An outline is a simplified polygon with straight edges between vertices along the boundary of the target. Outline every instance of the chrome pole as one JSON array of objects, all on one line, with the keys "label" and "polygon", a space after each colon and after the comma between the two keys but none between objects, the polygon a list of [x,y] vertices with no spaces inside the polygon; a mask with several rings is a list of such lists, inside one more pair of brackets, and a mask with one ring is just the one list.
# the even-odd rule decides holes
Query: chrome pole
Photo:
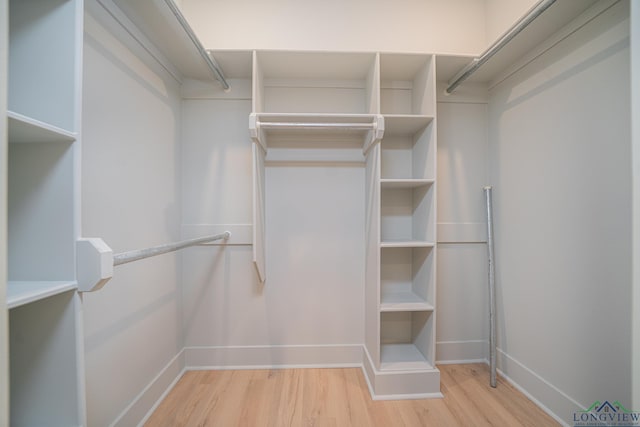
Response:
[{"label": "chrome pole", "polygon": [[490,358],[490,385],[495,388],[497,380],[496,353],[496,308],[494,256],[493,221],[493,213],[492,190],[491,185],[484,188],[487,213],[487,238],[488,260],[489,302],[489,318],[490,334],[489,338]]},{"label": "chrome pole", "polygon": [[232,235],[229,231],[216,235],[186,240],[179,242],[162,245],[150,248],[129,251],[113,255],[113,265],[115,266],[139,260],[174,251],[192,246],[208,243],[218,240],[227,239]]}]

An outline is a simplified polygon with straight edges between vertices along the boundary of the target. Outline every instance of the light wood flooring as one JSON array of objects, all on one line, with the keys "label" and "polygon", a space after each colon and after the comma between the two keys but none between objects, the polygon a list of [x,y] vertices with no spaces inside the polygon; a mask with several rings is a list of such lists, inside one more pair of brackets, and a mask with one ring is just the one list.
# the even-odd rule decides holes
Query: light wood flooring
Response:
[{"label": "light wood flooring", "polygon": [[496,390],[488,386],[489,370],[483,363],[462,365],[441,365],[441,389],[445,399],[404,400],[400,401],[372,401],[360,368],[334,369],[241,370],[229,371],[189,371],[183,376],[149,419],[145,426],[343,426],[384,427],[407,426],[532,426],[539,427],[560,425],[500,377]]}]

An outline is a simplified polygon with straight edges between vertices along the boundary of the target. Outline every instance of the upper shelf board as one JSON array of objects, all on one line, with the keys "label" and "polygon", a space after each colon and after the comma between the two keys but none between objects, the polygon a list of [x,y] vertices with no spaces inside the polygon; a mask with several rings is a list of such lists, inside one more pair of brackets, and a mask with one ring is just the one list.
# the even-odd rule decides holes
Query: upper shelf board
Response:
[{"label": "upper shelf board", "polygon": [[[503,72],[519,60],[576,18],[600,0],[593,0],[567,1],[562,0],[557,1],[499,51],[472,75],[465,82],[484,83],[490,83]],[[449,81],[475,57],[472,56],[437,55],[436,64],[436,73],[438,81]]]},{"label": "upper shelf board", "polygon": [[120,9],[171,63],[184,77],[200,80],[213,80],[214,76],[180,23],[164,0],[149,0],[141,1],[119,0],[112,0]]}]

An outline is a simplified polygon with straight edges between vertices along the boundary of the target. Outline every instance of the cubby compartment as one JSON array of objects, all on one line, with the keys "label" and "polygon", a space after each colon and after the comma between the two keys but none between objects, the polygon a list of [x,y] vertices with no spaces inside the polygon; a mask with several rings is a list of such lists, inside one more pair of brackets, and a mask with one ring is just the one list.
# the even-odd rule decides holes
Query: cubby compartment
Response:
[{"label": "cubby compartment", "polygon": [[380,368],[384,371],[401,370],[424,370],[433,369],[434,350],[433,346],[434,320],[433,311],[415,311],[413,312],[381,312],[380,317],[381,335],[380,339],[381,345],[380,358],[381,364]]},{"label": "cubby compartment", "polygon": [[436,176],[436,148],[434,126],[433,120],[429,118],[390,118],[385,116],[385,134],[381,144],[381,177],[382,181],[395,179],[410,180],[434,180]]},{"label": "cubby compartment", "polygon": [[435,295],[435,274],[433,248],[427,247],[406,248],[402,247],[386,247],[381,249],[380,280],[380,308],[381,312],[402,311],[432,311],[434,307]]},{"label": "cubby compartment", "polygon": [[44,298],[56,289],[60,291],[68,290],[68,286],[75,286],[75,245],[74,158],[73,144],[68,142],[47,142],[43,143],[9,143],[8,182],[8,292],[10,305],[17,304],[25,299],[36,300],[39,293]]},{"label": "cubby compartment", "polygon": [[435,223],[434,219],[435,211],[434,185],[428,181],[423,184],[415,186],[402,186],[395,183],[390,187],[383,182],[381,192],[381,216],[380,220],[381,232],[381,245],[385,247],[400,246],[404,247],[433,246],[435,242]]},{"label": "cubby compartment", "polygon": [[381,113],[385,115],[414,115],[435,116],[435,76],[434,59],[431,55],[409,54],[388,54],[380,54],[380,97]]},{"label": "cubby compartment", "polygon": [[9,0],[9,32],[8,109],[14,113],[71,132],[76,131],[76,100],[78,75],[80,68],[77,54],[82,35],[77,29],[82,17],[82,2],[71,0]]},{"label": "cubby compartment", "polygon": [[325,114],[378,114],[379,97],[377,55],[365,53],[260,52],[255,54],[254,69],[254,113],[302,113]]},{"label": "cubby compartment", "polygon": [[45,299],[16,307],[9,311],[10,338],[10,413],[12,426],[75,426],[84,425],[84,403],[81,364],[82,354],[77,350],[82,348],[78,341],[83,338],[75,332],[79,330],[78,297],[73,290]]}]

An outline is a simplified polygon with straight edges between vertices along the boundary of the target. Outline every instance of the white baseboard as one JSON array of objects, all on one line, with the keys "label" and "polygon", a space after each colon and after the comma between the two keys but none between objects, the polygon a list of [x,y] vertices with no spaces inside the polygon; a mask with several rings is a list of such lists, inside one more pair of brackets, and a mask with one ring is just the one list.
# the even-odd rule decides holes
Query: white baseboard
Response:
[{"label": "white baseboard", "polygon": [[187,370],[204,369],[262,369],[312,367],[360,367],[362,363],[362,345],[291,345],[287,346],[244,346],[222,347],[218,346],[202,347],[185,347],[185,366]]},{"label": "white baseboard", "polygon": [[183,374],[184,370],[184,352],[180,351],[158,374],[138,395],[111,425],[113,427],[127,427],[137,425],[141,425],[145,422],[162,400],[166,396]]},{"label": "white baseboard", "polygon": [[584,407],[570,397],[552,384],[518,361],[500,349],[497,349],[497,369],[502,377],[531,400],[538,406],[557,421],[564,426],[568,426],[573,425],[572,421],[574,412],[585,409]]},{"label": "white baseboard", "polygon": [[442,398],[443,396],[440,390],[440,373],[436,368],[428,370],[408,372],[398,371],[378,371],[375,367],[368,351],[364,345],[361,366],[372,400],[404,400],[419,399]]},{"label": "white baseboard", "polygon": [[467,340],[465,341],[442,341],[436,343],[436,364],[456,364],[479,363],[483,363],[487,360],[488,354],[488,341],[484,340]]}]

